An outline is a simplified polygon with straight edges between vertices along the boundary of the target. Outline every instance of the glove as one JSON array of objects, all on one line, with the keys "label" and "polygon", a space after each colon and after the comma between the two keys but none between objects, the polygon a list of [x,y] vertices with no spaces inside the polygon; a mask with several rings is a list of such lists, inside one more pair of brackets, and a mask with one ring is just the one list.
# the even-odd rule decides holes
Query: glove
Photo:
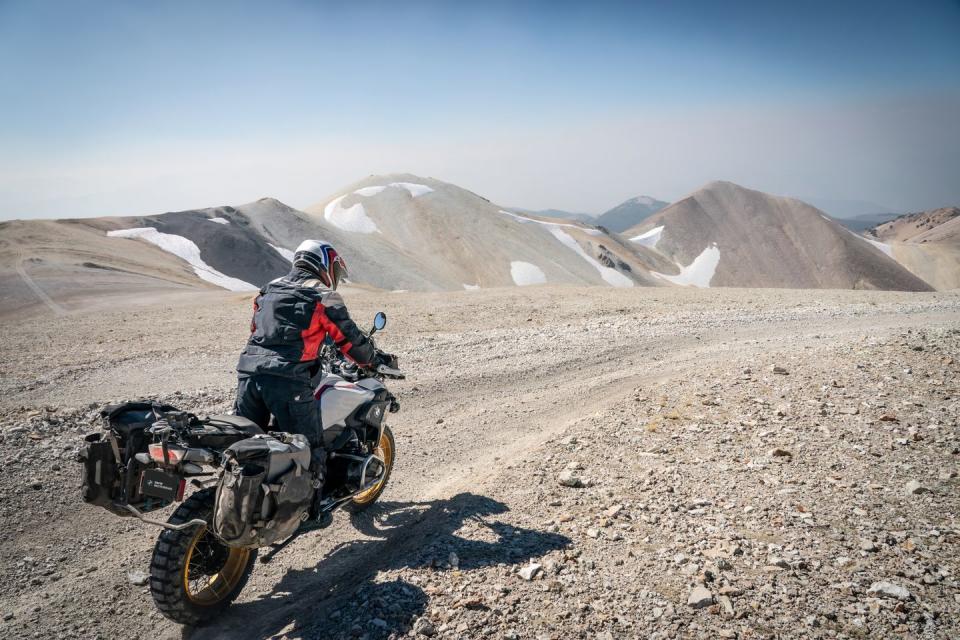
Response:
[{"label": "glove", "polygon": [[395,370],[399,368],[397,357],[395,355],[380,351],[378,351],[376,357],[375,366],[384,365]]}]

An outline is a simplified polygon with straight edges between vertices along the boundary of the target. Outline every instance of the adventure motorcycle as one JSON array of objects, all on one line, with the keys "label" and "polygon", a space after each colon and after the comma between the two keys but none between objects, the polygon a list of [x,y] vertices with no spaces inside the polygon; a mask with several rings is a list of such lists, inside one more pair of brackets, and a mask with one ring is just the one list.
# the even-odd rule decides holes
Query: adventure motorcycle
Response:
[{"label": "adventure motorcycle", "polygon": [[[260,548],[271,546],[272,550],[260,558],[264,563],[303,532],[325,527],[336,508],[358,513],[373,504],[385,489],[396,457],[394,436],[384,421],[385,413],[399,411],[399,404],[384,384],[385,378],[404,379],[395,360],[368,370],[343,360],[336,350],[326,347],[322,367],[315,378],[315,398],[321,412],[324,442],[329,455],[318,519],[308,515],[316,489],[309,471],[310,446],[301,434],[265,433],[253,422],[233,414],[200,418],[170,406],[147,402],[124,403],[103,409],[104,432],[89,435],[79,457],[82,467],[82,498],[121,516],[132,516],[164,528],[155,545],[150,566],[149,589],[160,612],[180,624],[201,625],[219,615],[242,591],[252,571]],[[175,502],[181,503],[165,523],[144,515]],[[385,313],[376,314],[371,336],[386,325]],[[198,489],[184,500],[187,483]]]}]

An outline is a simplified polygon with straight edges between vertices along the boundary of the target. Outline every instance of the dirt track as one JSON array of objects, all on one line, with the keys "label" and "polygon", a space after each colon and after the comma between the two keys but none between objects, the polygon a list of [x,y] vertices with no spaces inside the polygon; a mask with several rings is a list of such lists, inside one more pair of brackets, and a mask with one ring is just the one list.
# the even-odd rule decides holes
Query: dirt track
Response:
[{"label": "dirt track", "polygon": [[[614,475],[573,499],[556,488],[553,467],[566,455],[550,449],[563,435],[598,442],[626,424],[617,407],[643,393],[643,412],[683,389],[699,394],[773,361],[790,363],[791,382],[799,383],[805,370],[848,369],[873,339],[893,343],[905,330],[960,329],[960,296],[953,294],[723,290],[635,290],[548,288],[475,291],[456,294],[345,294],[354,317],[365,322],[381,307],[390,318],[380,346],[398,354],[409,380],[395,385],[403,408],[391,423],[398,437],[399,461],[378,515],[352,520],[341,514],[332,529],[304,537],[257,571],[230,617],[201,632],[185,631],[157,616],[143,587],[130,585],[125,572],[146,567],[155,532],[146,525],[116,519],[76,503],[72,444],[86,431],[90,405],[153,394],[195,411],[225,410],[232,399],[233,366],[248,323],[249,301],[235,294],[205,293],[190,301],[44,319],[5,327],[0,385],[6,455],[0,475],[2,531],[1,573],[14,577],[0,587],[3,635],[48,637],[175,637],[220,638],[385,636],[404,633],[418,618],[432,619],[441,637],[534,637],[668,635],[712,635],[711,625],[733,619],[686,607],[686,594],[660,589],[661,606],[618,614],[636,618],[628,624],[575,607],[573,586],[603,569],[612,587],[634,583],[641,570],[628,564],[604,564],[605,552],[587,564],[567,558],[555,596],[547,579],[505,587],[512,595],[484,596],[476,607],[466,595],[496,580],[516,580],[516,568],[549,555],[565,558],[584,544],[579,511],[640,495]],[[500,614],[497,602],[517,598],[528,583],[558,607],[570,598],[569,611],[552,621],[541,619],[543,602],[520,598]],[[728,626],[799,637],[811,629],[757,623],[756,613]],[[608,469],[611,452],[572,445],[581,466]],[[704,493],[716,481],[705,468],[671,490]],[[956,517],[956,484],[937,506],[941,519]],[[811,395],[776,421],[788,424],[817,392],[801,385],[790,392]],[[734,388],[728,398],[720,388],[720,401],[749,410],[753,400]],[[819,612],[786,601],[781,614],[799,620]],[[572,520],[541,517],[549,499]],[[461,566],[444,568],[451,537]],[[956,522],[951,532],[941,524],[948,549],[957,550]],[[639,541],[630,553],[657,557],[650,544]],[[942,615],[932,634],[950,633]],[[893,634],[892,628],[879,627],[875,635]],[[946,424],[956,442],[957,425]]]}]

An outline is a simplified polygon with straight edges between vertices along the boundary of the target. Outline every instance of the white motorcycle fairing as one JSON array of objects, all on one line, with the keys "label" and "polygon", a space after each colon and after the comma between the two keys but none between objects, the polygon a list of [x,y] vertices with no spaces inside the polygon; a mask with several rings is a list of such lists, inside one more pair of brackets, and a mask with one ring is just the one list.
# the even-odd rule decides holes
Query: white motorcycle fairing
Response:
[{"label": "white motorcycle fairing", "polygon": [[374,378],[365,378],[355,382],[348,381],[336,374],[326,373],[320,380],[314,394],[320,409],[324,442],[328,444],[334,441],[338,437],[345,427],[347,417],[363,404],[373,400],[378,390],[386,388],[384,384]]}]

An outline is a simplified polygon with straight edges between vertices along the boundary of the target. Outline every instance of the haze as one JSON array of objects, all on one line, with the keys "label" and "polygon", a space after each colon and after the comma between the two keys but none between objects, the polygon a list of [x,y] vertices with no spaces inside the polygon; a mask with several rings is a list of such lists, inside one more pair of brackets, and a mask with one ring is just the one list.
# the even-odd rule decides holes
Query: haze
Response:
[{"label": "haze", "polygon": [[508,206],[601,212],[638,193],[673,201],[709,180],[724,179],[773,193],[838,200],[865,200],[906,211],[960,203],[960,10],[955,2],[772,5],[762,2],[645,4],[491,3],[272,3],[268,5],[44,3],[0,2],[0,218],[65,217],[148,213],[247,201],[269,195],[301,208],[368,174],[404,171],[451,181]]}]

